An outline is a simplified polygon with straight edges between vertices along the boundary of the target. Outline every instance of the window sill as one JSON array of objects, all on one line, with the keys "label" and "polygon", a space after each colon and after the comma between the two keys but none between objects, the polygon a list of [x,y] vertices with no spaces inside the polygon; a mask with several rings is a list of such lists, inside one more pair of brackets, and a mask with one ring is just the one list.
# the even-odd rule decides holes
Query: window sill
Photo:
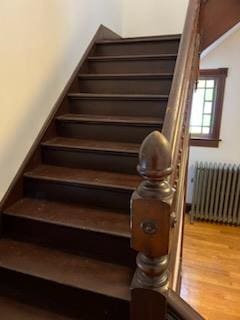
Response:
[{"label": "window sill", "polygon": [[190,146],[205,147],[214,148],[218,148],[219,146],[219,142],[223,141],[220,139],[214,139],[208,138],[210,139],[204,138],[190,138]]}]

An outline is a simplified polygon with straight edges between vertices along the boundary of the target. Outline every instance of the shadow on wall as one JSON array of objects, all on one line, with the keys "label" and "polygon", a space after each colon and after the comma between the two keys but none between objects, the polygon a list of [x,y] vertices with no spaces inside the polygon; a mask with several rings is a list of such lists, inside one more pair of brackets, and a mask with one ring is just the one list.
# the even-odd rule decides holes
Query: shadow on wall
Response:
[{"label": "shadow on wall", "polygon": [[9,31],[1,33],[0,40],[4,45],[1,49],[1,57],[0,62],[2,81],[0,119],[0,198],[1,200],[31,146],[32,145],[56,101],[75,68],[88,44],[101,23],[120,33],[121,29],[121,12],[118,0],[104,0],[100,7],[97,0],[67,1],[52,0],[50,6],[48,2],[34,1],[30,0],[16,1],[2,0],[0,4],[0,29]]}]

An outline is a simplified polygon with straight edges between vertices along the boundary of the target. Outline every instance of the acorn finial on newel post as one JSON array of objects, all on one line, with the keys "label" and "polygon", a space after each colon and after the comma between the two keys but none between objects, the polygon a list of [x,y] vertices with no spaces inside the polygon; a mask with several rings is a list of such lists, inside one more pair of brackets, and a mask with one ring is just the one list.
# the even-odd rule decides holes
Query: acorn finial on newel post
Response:
[{"label": "acorn finial on newel post", "polygon": [[134,294],[134,289],[138,288],[157,291],[164,293],[168,285],[168,273],[167,269],[168,263],[169,238],[171,219],[171,207],[174,190],[169,184],[168,179],[172,172],[171,161],[171,148],[165,136],[158,131],[154,131],[146,137],[141,146],[139,154],[139,160],[138,171],[143,178],[142,182],[132,196],[131,203],[131,247],[138,252],[137,257],[137,269],[134,276],[132,284],[132,299]]}]

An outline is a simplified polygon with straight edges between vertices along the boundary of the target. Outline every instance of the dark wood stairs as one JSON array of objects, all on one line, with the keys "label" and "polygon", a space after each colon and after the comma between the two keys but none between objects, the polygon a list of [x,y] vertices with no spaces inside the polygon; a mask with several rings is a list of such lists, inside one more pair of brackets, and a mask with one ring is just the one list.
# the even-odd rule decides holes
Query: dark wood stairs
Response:
[{"label": "dark wood stairs", "polygon": [[37,145],[15,181],[2,206],[0,252],[0,304],[1,320],[76,319],[129,319],[130,284],[135,266],[135,253],[130,247],[129,217],[130,207],[130,196],[140,181],[136,169],[140,144],[145,136],[154,130],[161,130],[167,105],[180,39],[179,35],[168,36],[102,40],[93,43],[72,82]]}]

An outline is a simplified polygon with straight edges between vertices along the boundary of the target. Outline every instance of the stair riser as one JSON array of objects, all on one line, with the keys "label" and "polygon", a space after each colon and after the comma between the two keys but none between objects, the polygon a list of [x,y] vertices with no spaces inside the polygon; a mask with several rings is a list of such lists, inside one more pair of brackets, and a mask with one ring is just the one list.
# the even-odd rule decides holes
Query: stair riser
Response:
[{"label": "stair riser", "polygon": [[75,113],[84,114],[103,115],[136,116],[148,116],[153,117],[155,116],[163,119],[165,112],[167,104],[167,100],[163,101],[159,100],[152,100],[147,101],[143,100],[122,100],[86,99],[70,99],[70,112]]},{"label": "stair riser", "polygon": [[156,41],[150,42],[144,43],[146,42],[140,43],[125,43],[118,44],[114,43],[104,44],[99,44],[96,46],[95,55],[100,56],[111,56],[116,55],[114,56],[125,55],[142,55],[165,54],[177,54],[179,45],[179,40],[162,41],[164,40],[158,42]]},{"label": "stair riser", "polygon": [[[130,288],[136,266],[136,252],[131,249],[128,233],[128,220],[132,193],[139,183],[140,176],[123,176],[117,173],[137,174],[138,154],[129,152],[129,145],[106,144],[106,148],[122,148],[122,151],[113,151],[87,150],[76,146],[82,144],[94,148],[101,147],[103,143],[74,141],[60,138],[65,137],[104,141],[124,142],[141,144],[144,138],[155,129],[161,131],[176,62],[176,58],[148,59],[142,57],[125,59],[88,59],[89,55],[104,56],[177,54],[180,40],[169,40],[165,37],[158,41],[128,40],[124,43],[96,44],[85,53],[84,58],[75,74],[57,102],[53,113],[42,130],[41,141],[48,141],[44,146],[39,143],[33,148],[33,153],[27,162],[23,165],[4,205],[6,212],[1,214],[1,247],[2,257],[0,271],[0,297],[5,295],[24,303],[73,319],[90,320],[129,320],[129,302],[125,301],[130,299]],[[7,318],[3,313],[3,320],[27,320],[16,316]],[[90,169],[95,171],[74,170],[70,168]],[[114,263],[114,265],[107,265],[102,261]],[[74,116],[74,113],[91,116]],[[93,116],[93,115],[104,115],[110,118]],[[75,219],[78,212],[82,217]],[[30,201],[35,199],[50,201]],[[103,212],[101,208],[111,209]],[[103,31],[108,37],[109,31]],[[26,212],[26,218],[20,216]]]},{"label": "stair riser", "polygon": [[122,60],[116,61],[89,61],[88,66],[88,73],[105,74],[110,74],[117,73],[115,74],[127,73],[125,74],[132,73],[171,73],[174,71],[175,63],[175,59],[171,59],[159,60],[156,59],[152,60],[138,60],[136,61],[132,60],[126,61]]},{"label": "stair riser", "polygon": [[138,155],[130,155],[118,153],[113,153],[97,151],[78,150],[70,149],[59,149],[44,147],[42,151],[43,159],[44,163],[52,165],[69,167],[87,169],[100,170],[114,172],[126,173],[133,174],[137,174],[136,168],[138,161]]},{"label": "stair riser", "polygon": [[39,179],[25,178],[25,196],[42,199],[61,201],[67,201],[100,207],[123,210],[127,213],[129,212],[129,205],[132,191],[123,190],[112,188],[104,188],[93,186],[80,185],[78,184],[61,182],[47,181]]},{"label": "stair riser", "polygon": [[172,79],[131,79],[127,78],[123,79],[87,79],[79,78],[79,91],[82,93],[95,93],[118,94],[157,94],[168,95],[170,91]]},{"label": "stair riser", "polygon": [[106,234],[76,229],[70,227],[60,226],[52,224],[5,215],[4,214],[2,220],[4,231],[4,237],[10,238],[19,241],[27,241],[57,249],[65,250],[71,253],[83,255],[92,258],[128,266],[133,267],[135,266],[135,260],[136,256],[133,250],[130,249],[130,239]]},{"label": "stair riser", "polygon": [[[96,320],[117,319],[115,320],[129,319],[129,306],[128,302],[115,299],[94,293],[81,290],[69,287],[35,277],[0,268],[0,274],[1,290],[8,296],[18,300],[19,301],[26,301],[30,304],[41,307],[45,309],[78,319]],[[5,320],[11,320],[9,319],[2,319]],[[18,319],[18,317],[13,319]]]},{"label": "stair riser", "polygon": [[68,137],[72,137],[84,139],[88,139],[109,141],[128,142],[137,143],[141,143],[146,136],[150,133],[155,130],[161,130],[161,124],[158,126],[142,126],[120,125],[108,124],[80,123],[72,122],[58,121],[57,126],[57,131],[60,136]]}]

